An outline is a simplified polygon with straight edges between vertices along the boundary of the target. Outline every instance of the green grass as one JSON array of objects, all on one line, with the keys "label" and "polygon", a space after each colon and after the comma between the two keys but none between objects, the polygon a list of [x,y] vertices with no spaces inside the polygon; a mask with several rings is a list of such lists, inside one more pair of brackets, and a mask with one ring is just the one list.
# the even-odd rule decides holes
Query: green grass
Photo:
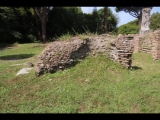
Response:
[{"label": "green grass", "polygon": [[74,33],[75,31],[76,36],[71,35],[69,32],[60,36],[60,37],[55,38],[55,40],[63,41],[67,41],[74,37],[79,38],[83,40],[87,39],[89,36],[97,36],[98,34],[97,33],[93,33],[89,31],[85,31],[87,32],[81,34],[76,32],[73,28]]},{"label": "green grass", "polygon": [[159,113],[160,111],[160,68],[157,66],[160,66],[160,61],[153,61],[151,55],[146,53],[135,53],[133,56],[133,69],[131,70],[124,69],[121,65],[110,60],[106,57],[101,55],[95,57],[89,56],[75,66],[71,68],[51,74],[48,73],[40,77],[36,77],[33,69],[31,73],[17,76],[15,76],[18,71],[23,67],[22,65],[18,66],[9,66],[15,64],[21,64],[25,62],[29,61],[35,64],[38,56],[45,47],[44,44],[37,44],[18,44],[11,48],[6,48],[0,51],[0,113]]}]

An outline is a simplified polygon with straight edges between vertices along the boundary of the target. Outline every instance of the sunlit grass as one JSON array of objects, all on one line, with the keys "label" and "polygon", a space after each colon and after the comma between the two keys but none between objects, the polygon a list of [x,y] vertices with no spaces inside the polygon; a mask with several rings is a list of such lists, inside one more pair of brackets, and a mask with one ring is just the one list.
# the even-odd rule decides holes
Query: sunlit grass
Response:
[{"label": "sunlit grass", "polygon": [[[0,51],[0,112],[3,113],[159,113],[160,111],[160,86],[160,68],[157,66],[160,66],[160,61],[153,61],[151,55],[146,53],[135,53],[133,56],[133,70],[124,69],[121,65],[110,60],[105,56],[100,55],[96,56],[89,56],[75,66],[71,68],[67,69],[63,71],[59,71],[53,74],[48,73],[40,77],[36,77],[34,69],[28,74],[16,76],[16,74],[24,65],[14,66],[14,67],[9,65],[16,64],[22,64],[25,62],[29,61],[35,64],[38,56],[45,47],[43,44],[34,43],[32,44],[18,44],[14,47],[10,48],[6,48]],[[13,58],[17,58],[14,60]]]}]

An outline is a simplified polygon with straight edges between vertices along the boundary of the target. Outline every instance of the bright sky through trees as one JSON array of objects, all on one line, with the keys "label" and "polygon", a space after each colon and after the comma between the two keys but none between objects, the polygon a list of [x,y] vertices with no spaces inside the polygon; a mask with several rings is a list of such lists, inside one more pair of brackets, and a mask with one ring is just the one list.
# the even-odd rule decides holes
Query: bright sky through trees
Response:
[{"label": "bright sky through trees", "polygon": [[[112,12],[116,14],[119,16],[120,20],[119,24],[117,25],[120,26],[129,22],[135,19],[136,19],[136,18],[132,16],[128,13],[122,12],[124,11],[117,13],[116,13],[115,8],[116,7],[108,7],[111,8]],[[91,13],[94,7],[81,7],[83,12],[86,13]],[[152,11],[151,9],[151,14],[156,12],[160,12],[160,7],[153,7]],[[104,7],[97,7],[97,11],[98,10],[102,8]]]}]

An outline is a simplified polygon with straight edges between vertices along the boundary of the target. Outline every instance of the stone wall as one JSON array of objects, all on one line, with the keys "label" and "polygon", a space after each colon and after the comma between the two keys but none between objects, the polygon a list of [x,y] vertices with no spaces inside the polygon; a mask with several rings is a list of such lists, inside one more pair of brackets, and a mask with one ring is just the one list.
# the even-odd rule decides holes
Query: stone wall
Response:
[{"label": "stone wall", "polygon": [[108,52],[109,48],[109,45],[110,41],[112,38],[112,36],[107,34],[103,34],[95,37],[89,37],[87,38],[88,42],[87,41],[88,47],[89,47],[91,52],[93,55],[100,54],[107,55],[109,51]]},{"label": "stone wall", "polygon": [[128,39],[128,37],[121,35],[119,35],[115,40],[111,41],[110,54],[110,59],[114,61],[118,62],[124,66],[124,67],[129,68],[131,67],[132,61],[132,59],[133,47],[134,49],[133,44],[131,41],[131,40]]},{"label": "stone wall", "polygon": [[134,49],[134,53],[142,51],[141,50],[141,45],[142,37],[138,36],[136,36],[133,41]]},{"label": "stone wall", "polygon": [[160,60],[160,30],[155,30],[154,33],[151,29],[150,32],[149,32],[145,34],[140,36],[136,35],[134,36],[133,43],[134,49],[134,53],[139,52],[146,52],[152,54],[153,60]]},{"label": "stone wall", "polygon": [[46,72],[50,72],[52,73],[58,71],[56,70],[61,70],[74,65],[75,65],[76,61],[84,58],[89,54],[91,54],[96,55],[101,53],[102,54],[108,56],[112,60],[118,62],[124,66],[124,67],[129,68],[132,66],[132,53],[140,52],[144,52],[151,53],[153,57],[154,60],[159,60],[160,58],[160,30],[156,30],[156,31],[140,36],[137,34],[121,35],[121,34],[116,38],[110,35],[106,34],[104,34],[92,37],[91,36],[84,40],[78,38],[69,40],[70,41],[56,41],[46,47],[39,56],[35,67],[36,75],[38,76]]},{"label": "stone wall", "polygon": [[37,61],[35,69],[37,77],[38,76],[44,74],[45,72],[49,72],[52,73],[58,71],[56,70],[61,70],[72,66],[79,60],[83,59],[85,57],[89,54],[91,54],[96,55],[101,53],[102,54],[107,55],[107,50],[108,50],[107,46],[111,36],[103,34],[95,37],[88,37],[88,38],[84,40],[77,38],[71,38],[71,40],[67,41],[56,41],[46,47],[39,56]]},{"label": "stone wall", "polygon": [[60,70],[73,66],[75,62],[76,63],[78,59],[82,59],[82,58],[86,57],[89,51],[88,45],[86,40],[76,39],[75,40],[65,41],[56,41],[46,47],[38,57],[37,63],[35,67],[36,75],[39,76],[45,73],[46,72],[54,73],[55,72],[58,70]]},{"label": "stone wall", "polygon": [[160,30],[155,30],[157,31],[154,31],[152,35],[153,35],[152,42],[152,52],[153,60],[160,60]]},{"label": "stone wall", "polygon": [[151,52],[152,48],[152,44],[151,41],[152,43],[151,39],[147,39],[149,40],[145,40],[142,44],[141,48],[141,52],[151,53],[152,51]]},{"label": "stone wall", "polygon": [[131,41],[134,47],[133,53],[134,51],[134,53],[139,52],[144,52],[151,53],[152,47],[152,42],[151,35],[152,37],[151,33],[147,33],[149,34],[145,34],[140,36],[137,34],[130,34],[125,36],[129,37],[133,37],[133,40]]}]

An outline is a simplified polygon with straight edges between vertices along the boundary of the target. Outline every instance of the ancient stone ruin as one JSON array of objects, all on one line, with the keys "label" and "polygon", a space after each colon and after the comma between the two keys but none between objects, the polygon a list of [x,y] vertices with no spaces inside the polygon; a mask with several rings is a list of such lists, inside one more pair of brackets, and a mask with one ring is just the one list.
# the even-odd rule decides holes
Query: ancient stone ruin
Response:
[{"label": "ancient stone ruin", "polygon": [[153,37],[152,40],[152,52],[153,60],[160,60],[160,30],[157,30],[153,32],[153,36],[151,37]]},{"label": "ancient stone ruin", "polygon": [[[131,67],[132,60],[131,60],[133,49],[133,48],[132,44],[128,38],[128,37],[120,36],[116,39],[111,38],[111,35],[105,34],[94,37],[89,37],[85,40],[82,40],[77,38],[72,40],[66,41],[56,41],[46,47],[39,56],[38,59],[37,63],[35,67],[36,75],[38,76],[43,74],[46,72],[54,73],[55,72],[58,70],[62,70],[69,67],[73,66],[77,61],[78,60],[82,59],[88,55],[89,54],[95,55],[100,54],[102,54],[108,56],[110,52],[110,58],[115,61],[117,61],[127,68]],[[111,41],[112,39],[112,43]]]},{"label": "ancient stone ruin", "polygon": [[147,32],[151,29],[149,28],[150,22],[150,12],[152,8],[150,7],[146,7],[148,8],[143,8],[142,11],[142,21],[141,26],[140,35],[142,34],[149,33]]},{"label": "ancient stone ruin", "polygon": [[142,37],[138,36],[136,36],[133,41],[134,49],[133,53],[134,51],[134,53],[142,51],[141,50],[141,45]]},{"label": "ancient stone ruin", "polygon": [[133,48],[134,48],[132,43],[129,39],[129,38],[122,35],[119,35],[118,38],[112,41],[111,40],[110,55],[111,60],[121,63],[124,67],[129,68],[131,67],[132,62],[132,58]]},{"label": "ancient stone ruin", "polygon": [[108,52],[109,48],[109,45],[111,38],[112,40],[111,35],[107,34],[103,34],[95,37],[87,37],[89,38],[85,39],[89,41],[87,43],[90,50],[91,54],[95,55],[100,54],[107,55],[109,51]]},{"label": "ancient stone ruin", "polygon": [[160,30],[155,30],[157,31],[146,33],[148,34],[142,35],[133,34],[125,35],[121,35],[121,34],[116,38],[113,39],[113,37],[107,34],[99,35],[95,37],[96,36],[89,37],[84,40],[78,38],[69,40],[70,41],[57,41],[53,42],[45,48],[39,56],[38,59],[37,63],[35,66],[36,75],[38,76],[45,73],[46,72],[54,73],[58,70],[62,70],[64,69],[72,66],[80,60],[84,58],[89,54],[95,55],[100,54],[106,55],[108,57],[112,60],[118,62],[127,68],[131,68],[132,64],[132,53],[141,52],[146,52],[152,54],[153,58],[153,60],[159,60],[160,58]]},{"label": "ancient stone ruin", "polygon": [[100,54],[102,54],[107,55],[108,49],[109,40],[111,36],[107,34],[103,34],[96,37],[89,37],[84,40],[76,38],[74,39],[70,38],[72,39],[68,41],[56,41],[46,47],[39,56],[38,59],[37,63],[35,67],[36,75],[38,76],[45,73],[45,72],[49,72],[52,73],[57,71],[58,70],[62,70],[69,67],[73,66],[77,61],[78,60],[80,60],[87,56],[89,54],[95,55]]},{"label": "ancient stone ruin", "polygon": [[134,51],[133,51],[134,53],[139,52],[145,52],[151,54],[153,58],[153,60],[160,60],[160,31],[159,29],[157,30],[153,31],[155,32],[151,31],[147,31],[149,32],[142,35],[136,35],[132,37],[134,37],[132,41],[134,47]]},{"label": "ancient stone ruin", "polygon": [[58,70],[63,69],[74,65],[72,64],[78,61],[77,60],[85,57],[89,51],[88,45],[86,40],[76,39],[75,40],[67,41],[56,41],[46,47],[39,56],[38,59],[35,69],[37,77],[38,76],[45,73],[45,72],[49,72],[52,73],[57,71]]}]

